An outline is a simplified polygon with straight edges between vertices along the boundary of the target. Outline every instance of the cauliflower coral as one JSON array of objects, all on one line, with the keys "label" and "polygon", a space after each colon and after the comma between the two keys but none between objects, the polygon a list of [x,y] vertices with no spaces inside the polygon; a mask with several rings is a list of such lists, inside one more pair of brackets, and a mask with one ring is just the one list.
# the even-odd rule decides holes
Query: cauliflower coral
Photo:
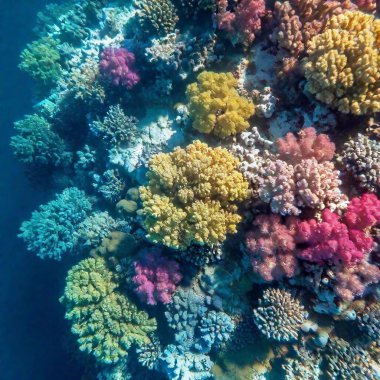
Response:
[{"label": "cauliflower coral", "polygon": [[199,131],[208,134],[210,133],[223,138],[239,133],[247,129],[249,125],[248,119],[254,114],[254,106],[252,102],[238,94],[237,89],[238,82],[231,73],[217,73],[205,71],[198,75],[197,82],[190,84],[187,88],[187,95],[189,99],[189,109],[190,115],[193,120],[193,127]]},{"label": "cauliflower coral", "polygon": [[354,12],[349,11],[337,16],[333,16],[327,23],[324,31],[313,38],[309,43],[307,52],[308,56],[304,61],[304,67],[307,80],[307,88],[316,98],[343,113],[351,113],[355,115],[373,114],[380,111],[380,21],[373,16],[358,11]]},{"label": "cauliflower coral", "polygon": [[236,233],[236,225],[241,221],[241,216],[237,214],[236,202],[246,199],[248,195],[248,184],[238,169],[239,162],[225,148],[211,148],[199,141],[195,141],[184,149],[178,148],[168,154],[159,153],[151,159],[147,175],[149,182],[147,186],[140,188],[140,195],[143,202],[142,214],[145,218],[144,222],[148,239],[155,243],[160,243],[176,249],[185,249],[193,244],[204,245],[211,245],[219,243],[225,240],[227,233]]}]

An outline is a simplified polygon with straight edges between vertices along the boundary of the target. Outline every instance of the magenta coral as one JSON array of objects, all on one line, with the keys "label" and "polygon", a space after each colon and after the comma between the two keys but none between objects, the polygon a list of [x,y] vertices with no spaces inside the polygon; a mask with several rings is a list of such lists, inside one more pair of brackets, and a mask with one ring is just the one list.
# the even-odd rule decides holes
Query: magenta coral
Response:
[{"label": "magenta coral", "polygon": [[292,133],[288,133],[285,137],[277,140],[276,144],[280,159],[293,164],[297,164],[300,160],[305,159],[315,158],[317,162],[331,161],[335,152],[335,144],[331,142],[330,138],[324,134],[317,135],[317,131],[313,127],[309,127],[301,130],[298,134],[298,138]]},{"label": "magenta coral", "polygon": [[181,281],[182,277],[179,265],[176,261],[169,259],[162,255],[162,251],[156,248],[142,250],[139,257],[139,261],[134,262],[135,275],[132,280],[137,286],[135,290],[141,301],[151,305],[155,305],[159,302],[166,304],[170,302],[173,293],[175,292],[177,284]]},{"label": "magenta coral", "polygon": [[105,48],[101,55],[101,59],[99,65],[101,74],[115,86],[123,86],[130,89],[134,86],[140,81],[140,77],[134,69],[135,58],[134,54],[130,52],[123,48]]},{"label": "magenta coral", "polygon": [[246,239],[245,239],[247,251],[250,255],[253,271],[259,275],[263,279],[268,282],[276,280],[280,280],[285,277],[290,278],[294,276],[298,273],[299,269],[298,261],[295,255],[295,242],[294,237],[295,233],[296,219],[292,217],[287,218],[284,224],[281,221],[281,217],[277,215],[272,214],[270,215],[259,215],[255,220],[253,224],[254,228],[246,234]]},{"label": "magenta coral", "polygon": [[346,212],[344,216],[344,221],[350,228],[354,229],[363,230],[369,227],[372,227],[377,224],[380,224],[380,201],[376,195],[372,193],[368,193],[356,198],[351,200]]},{"label": "magenta coral", "polygon": [[227,32],[233,44],[240,43],[246,46],[250,46],[254,40],[256,35],[260,32],[262,25],[262,19],[266,13],[264,0],[240,0],[233,11],[227,10],[228,4],[228,0],[217,0],[218,13],[217,13],[216,17],[218,28]]}]

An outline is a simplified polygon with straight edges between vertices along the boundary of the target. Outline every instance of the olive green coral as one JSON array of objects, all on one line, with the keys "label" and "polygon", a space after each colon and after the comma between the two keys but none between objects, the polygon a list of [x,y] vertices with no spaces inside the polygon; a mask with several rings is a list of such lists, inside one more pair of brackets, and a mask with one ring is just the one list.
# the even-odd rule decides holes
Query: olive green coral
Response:
[{"label": "olive green coral", "polygon": [[343,113],[351,113],[357,115],[371,114],[380,111],[380,20],[376,19],[371,15],[357,11],[355,12],[346,12],[340,15],[332,17],[327,23],[323,32],[313,38],[310,42],[307,50],[308,54],[304,61],[304,67],[307,80],[307,89],[321,101]]},{"label": "olive green coral", "polygon": [[19,68],[29,74],[35,79],[41,82],[45,86],[53,86],[59,78],[62,70],[60,63],[61,58],[60,53],[58,48],[59,42],[51,37],[44,37],[27,45],[27,46],[21,53],[21,61]]},{"label": "olive green coral", "polygon": [[237,90],[238,82],[231,73],[218,73],[205,71],[198,75],[197,82],[190,84],[187,88],[187,95],[189,99],[189,109],[190,115],[193,120],[193,127],[199,131],[205,133],[211,133],[222,138],[236,134],[245,130],[250,126],[248,120],[254,113],[254,104],[247,99],[239,95]]},{"label": "olive green coral", "polygon": [[168,154],[159,153],[151,159],[147,176],[149,180],[148,186],[140,188],[140,195],[143,202],[142,213],[145,217],[144,225],[148,233],[148,237],[152,242],[161,243],[176,249],[185,249],[193,244],[206,245],[211,245],[219,243],[225,240],[227,233],[236,233],[236,226],[242,218],[237,214],[236,202],[244,200],[248,195],[248,184],[238,169],[239,162],[225,148],[211,148],[206,144],[199,141],[195,141],[184,149],[178,148]]},{"label": "olive green coral", "polygon": [[66,279],[66,285],[64,293],[60,300],[66,307],[66,318],[72,322],[72,332],[77,335],[80,350],[94,355],[100,363],[116,363],[122,358],[127,356],[128,351],[132,344],[139,346],[151,342],[148,334],[156,330],[156,319],[149,319],[146,313],[138,310],[136,306],[124,295],[115,291],[117,285],[114,281],[112,272],[107,267],[105,260],[101,258],[89,258],[82,261],[70,270]]}]

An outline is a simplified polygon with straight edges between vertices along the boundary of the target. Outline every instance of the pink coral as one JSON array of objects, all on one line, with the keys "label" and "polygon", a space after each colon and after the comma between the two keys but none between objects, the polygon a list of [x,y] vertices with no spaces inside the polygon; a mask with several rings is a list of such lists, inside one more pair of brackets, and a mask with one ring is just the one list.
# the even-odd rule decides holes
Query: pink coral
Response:
[{"label": "pink coral", "polygon": [[344,221],[350,228],[354,229],[363,230],[367,228],[375,226],[376,224],[380,224],[380,201],[376,195],[372,193],[368,193],[356,198],[351,200],[346,212],[344,216]]},{"label": "pink coral", "polygon": [[298,260],[295,256],[295,242],[294,240],[296,221],[294,217],[287,218],[286,222],[283,224],[280,216],[272,214],[270,215],[259,215],[255,220],[253,224],[254,228],[246,234],[246,247],[249,254],[254,272],[260,275],[261,278],[268,282],[276,280],[280,280],[285,277],[290,278],[297,274],[299,270]]},{"label": "pink coral", "polygon": [[262,19],[266,13],[264,0],[239,0],[233,11],[227,10],[228,4],[228,0],[217,0],[217,4],[218,12],[216,17],[218,28],[227,32],[233,44],[240,43],[246,46],[250,46],[254,40],[256,35],[260,32],[262,25]]},{"label": "pink coral", "polygon": [[318,162],[331,161],[335,152],[335,145],[326,134],[321,134],[317,135],[317,131],[313,127],[309,127],[301,130],[298,134],[298,138],[292,133],[288,133],[284,138],[280,138],[275,142],[279,153],[278,158],[292,164],[297,164],[300,160],[313,158]]},{"label": "pink coral", "polygon": [[155,305],[159,302],[166,304],[170,302],[172,294],[175,292],[177,284],[181,281],[182,277],[178,263],[163,256],[161,250],[157,248],[153,248],[149,250],[147,249],[141,251],[139,261],[134,262],[135,275],[132,280],[137,286],[135,290],[142,302],[143,301],[150,305]]},{"label": "pink coral", "polygon": [[352,266],[342,268],[335,273],[335,283],[334,290],[335,294],[344,300],[350,302],[356,298],[364,295],[366,290],[369,285],[378,283],[380,280],[380,269],[376,265],[368,263],[366,260],[362,262]]},{"label": "pink coral", "polygon": [[123,48],[105,48],[101,55],[101,59],[99,65],[101,74],[114,85],[117,86],[123,86],[130,89],[134,86],[140,81],[140,77],[134,69],[135,58],[134,54],[130,52]]},{"label": "pink coral", "polygon": [[358,7],[358,9],[364,12],[375,13],[377,8],[376,0],[352,0],[354,4]]},{"label": "pink coral", "polygon": [[365,234],[363,231],[351,229],[345,224],[341,222],[339,216],[327,209],[322,212],[322,221],[318,222],[314,219],[300,222],[297,227],[296,242],[305,247],[298,249],[298,257],[305,260],[315,263],[322,264],[326,262],[336,264],[343,263],[347,264],[357,262],[363,259],[364,255],[372,249],[373,245],[373,239]]}]

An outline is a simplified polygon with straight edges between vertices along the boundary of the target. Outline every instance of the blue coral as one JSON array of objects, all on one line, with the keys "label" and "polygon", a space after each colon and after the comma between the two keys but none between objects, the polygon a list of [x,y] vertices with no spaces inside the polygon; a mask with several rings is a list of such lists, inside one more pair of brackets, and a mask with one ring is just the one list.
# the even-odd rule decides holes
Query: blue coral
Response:
[{"label": "blue coral", "polygon": [[19,236],[26,242],[28,250],[34,252],[42,259],[49,258],[60,260],[64,254],[72,252],[75,248],[75,241],[73,237],[74,233],[79,225],[89,214],[92,208],[92,204],[88,196],[82,191],[74,187],[65,189],[62,193],[58,194],[55,199],[44,205],[41,205],[38,210],[33,212],[31,219],[22,223]]}]

